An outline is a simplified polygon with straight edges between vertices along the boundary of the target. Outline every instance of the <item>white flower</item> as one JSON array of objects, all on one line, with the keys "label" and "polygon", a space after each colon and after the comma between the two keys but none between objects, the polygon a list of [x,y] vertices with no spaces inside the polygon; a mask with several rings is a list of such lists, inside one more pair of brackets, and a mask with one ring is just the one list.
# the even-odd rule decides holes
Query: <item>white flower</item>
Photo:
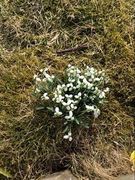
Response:
[{"label": "white flower", "polygon": [[65,98],[61,95],[59,95],[58,98],[60,102]]},{"label": "white flower", "polygon": [[54,115],[57,116],[61,116],[62,115],[62,111],[61,113],[59,107],[57,107],[56,106]]},{"label": "white flower", "polygon": [[105,98],[105,94],[103,90],[99,95],[99,98]]},{"label": "white flower", "polygon": [[70,93],[69,98],[72,98],[74,96],[71,94]]},{"label": "white flower", "polygon": [[43,71],[43,69],[40,69],[41,74]]},{"label": "white flower", "polygon": [[38,77],[36,74],[32,77],[35,79]]},{"label": "white flower", "polygon": [[71,111],[69,111],[69,117],[72,117],[73,116],[73,112]]},{"label": "white flower", "polygon": [[74,97],[73,96],[72,94],[68,95],[69,94],[65,94],[65,97],[70,98]]},{"label": "white flower", "polygon": [[74,86],[73,88],[74,90],[77,89],[77,86]]},{"label": "white flower", "polygon": [[94,75],[91,75],[91,79],[94,80]]},{"label": "white flower", "polygon": [[95,78],[94,81],[100,81],[100,78]]},{"label": "white flower", "polygon": [[109,88],[108,87],[103,91],[105,92],[109,92]]},{"label": "white flower", "polygon": [[72,104],[70,105],[73,110],[74,108],[74,104]]},{"label": "white flower", "polygon": [[92,105],[85,105],[87,112],[95,111],[94,110],[94,106]]},{"label": "white flower", "polygon": [[42,81],[45,82],[46,82],[46,78],[43,78]]},{"label": "white flower", "polygon": [[81,76],[78,77],[83,80],[85,78],[82,74]]},{"label": "white flower", "polygon": [[62,105],[65,106],[67,106],[67,103],[63,101],[62,100]]},{"label": "white flower", "polygon": [[48,79],[49,82],[53,82],[53,79],[56,77],[53,75],[49,75],[46,71],[48,70],[44,70],[43,73],[43,74],[47,81]]},{"label": "white flower", "polygon": [[100,110],[97,108],[95,109],[94,110],[94,117],[97,118],[100,114]]},{"label": "white flower", "polygon": [[40,91],[37,87],[35,90],[36,93],[39,93]]},{"label": "white flower", "polygon": [[42,81],[41,80],[41,79],[37,77],[36,80],[38,82]]},{"label": "white flower", "polygon": [[62,138],[67,139],[69,139],[67,140],[72,141],[72,133],[70,132],[69,131],[67,135],[63,135],[65,136]]},{"label": "white flower", "polygon": [[84,84],[87,84],[88,82],[86,78],[84,78],[83,81]]},{"label": "white flower", "polygon": [[[43,95],[41,96],[41,100],[49,100],[50,108],[54,110],[54,116],[63,116],[65,120],[64,125],[66,125],[69,130],[72,126],[72,124],[80,113],[84,112],[84,103],[85,105],[85,112],[90,112],[93,114],[94,118],[97,118],[100,114],[100,110],[97,105],[103,103],[106,96],[106,94],[109,90],[109,88],[104,88],[104,84],[106,84],[106,80],[104,71],[97,71],[95,68],[87,66],[84,70],[78,68],[69,64],[67,69],[62,79],[58,79],[54,82],[55,75],[50,75],[48,71],[48,68],[42,69],[41,69],[39,74],[35,75],[34,76],[35,81],[36,85],[35,92],[39,93],[39,94],[43,92]],[[72,141],[72,132],[67,132],[69,133],[65,134],[63,138]],[[78,108],[80,112],[76,111]]]},{"label": "white flower", "polygon": [[90,72],[94,74],[95,72],[95,70],[92,66],[90,69]]},{"label": "white flower", "polygon": [[82,93],[80,91],[77,96],[75,94],[76,97],[74,98],[79,98],[80,99],[82,95]]},{"label": "white flower", "polygon": [[80,97],[77,95],[73,96],[77,99]]},{"label": "white flower", "polygon": [[94,93],[98,94],[100,92],[98,88],[99,87],[95,87]]},{"label": "white flower", "polygon": [[74,120],[76,118],[72,117],[71,116],[71,120]]},{"label": "white flower", "polygon": [[69,105],[73,102],[71,101],[73,100],[69,99],[68,98],[67,105]]},{"label": "white flower", "polygon": [[73,74],[74,72],[74,70],[70,70],[70,73]]},{"label": "white flower", "polygon": [[91,83],[88,84],[88,89],[91,89],[93,86],[93,84]]},{"label": "white flower", "polygon": [[50,75],[47,73],[45,72],[43,73],[47,80],[48,79],[50,78]]},{"label": "white flower", "polygon": [[43,74],[47,72],[46,71],[50,70],[48,69],[50,68],[46,68],[43,70]]},{"label": "white flower", "polygon": [[94,117],[97,118],[100,114],[100,108],[99,110],[96,106],[92,105],[92,106],[87,105],[85,106],[88,113],[89,112],[93,112],[94,113]]},{"label": "white flower", "polygon": [[67,87],[65,85],[64,89],[65,93],[67,91]]},{"label": "white flower", "polygon": [[65,88],[66,85],[64,84],[63,83],[62,88]]},{"label": "white flower", "polygon": [[68,106],[65,108],[69,111],[71,109],[70,106]]},{"label": "white flower", "polygon": [[74,89],[71,87],[70,86],[69,91],[72,91]]},{"label": "white flower", "polygon": [[72,136],[72,134],[70,130],[68,133],[69,136]]},{"label": "white flower", "polygon": [[73,116],[73,112],[71,111],[69,111],[69,115],[64,117],[66,118],[64,119],[71,119]]},{"label": "white flower", "polygon": [[55,79],[50,76],[51,77],[46,79],[50,82],[53,82],[53,79]]},{"label": "white flower", "polygon": [[62,86],[61,85],[57,85],[56,89],[57,89],[58,92],[61,92],[62,88]]},{"label": "white flower", "polygon": [[69,116],[65,116],[65,119],[68,119],[66,120],[70,119]]},{"label": "white flower", "polygon": [[69,139],[69,136],[68,135],[64,135],[63,139],[64,138],[65,139]]},{"label": "white flower", "polygon": [[71,83],[67,84],[68,89],[69,87],[73,87],[73,85],[74,84]]},{"label": "white flower", "polygon": [[92,87],[91,90],[94,90],[94,87]]},{"label": "white flower", "polygon": [[48,93],[44,93],[42,97],[40,97],[44,100],[49,100]]},{"label": "white flower", "polygon": [[76,70],[77,74],[80,74],[82,72],[77,68]]},{"label": "white flower", "polygon": [[54,79],[56,77],[53,75],[51,75],[51,78]]}]

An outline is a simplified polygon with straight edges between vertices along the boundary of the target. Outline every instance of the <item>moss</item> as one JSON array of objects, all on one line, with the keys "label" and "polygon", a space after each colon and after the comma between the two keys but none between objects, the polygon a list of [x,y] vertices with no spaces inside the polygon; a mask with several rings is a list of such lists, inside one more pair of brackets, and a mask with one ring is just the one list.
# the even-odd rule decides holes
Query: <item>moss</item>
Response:
[{"label": "moss", "polygon": [[[130,163],[124,158],[128,158],[128,154],[134,147],[133,137],[134,125],[134,108],[135,94],[134,90],[135,82],[134,59],[133,34],[133,18],[132,1],[128,0],[116,1],[105,0],[99,1],[50,1],[13,1],[1,1],[0,30],[1,41],[0,48],[0,74],[1,78],[0,83],[0,106],[1,110],[0,119],[0,166],[5,167],[11,171],[15,179],[29,179],[38,177],[43,174],[51,173],[66,168],[70,168],[75,174],[81,178],[98,179],[108,179],[112,176],[122,173],[128,173],[130,170]],[[87,132],[82,129],[74,134],[75,138],[71,144],[62,140],[61,120],[52,119],[49,115],[43,112],[37,114],[34,110],[35,100],[32,95],[32,91],[34,86],[33,75],[42,67],[49,67],[52,72],[61,74],[69,62],[82,67],[85,64],[92,65],[99,69],[105,69],[110,79],[110,88],[111,92],[108,101],[102,110],[102,113],[98,120],[94,122],[91,128]],[[90,47],[82,52],[78,52],[69,53],[59,57],[55,50],[73,47],[81,44],[85,44]]]}]

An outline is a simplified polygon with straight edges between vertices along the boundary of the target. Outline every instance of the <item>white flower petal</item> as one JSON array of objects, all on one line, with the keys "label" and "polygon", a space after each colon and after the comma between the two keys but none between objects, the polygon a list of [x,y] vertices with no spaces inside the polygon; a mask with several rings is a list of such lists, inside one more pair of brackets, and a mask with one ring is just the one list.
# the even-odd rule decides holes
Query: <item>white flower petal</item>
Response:
[{"label": "white flower petal", "polygon": [[72,134],[70,130],[68,133],[68,136],[71,136]]},{"label": "white flower petal", "polygon": [[64,135],[63,138],[65,139],[69,139],[69,136],[68,135]]},{"label": "white flower petal", "polygon": [[69,137],[69,141],[72,141],[73,138],[71,137]]}]

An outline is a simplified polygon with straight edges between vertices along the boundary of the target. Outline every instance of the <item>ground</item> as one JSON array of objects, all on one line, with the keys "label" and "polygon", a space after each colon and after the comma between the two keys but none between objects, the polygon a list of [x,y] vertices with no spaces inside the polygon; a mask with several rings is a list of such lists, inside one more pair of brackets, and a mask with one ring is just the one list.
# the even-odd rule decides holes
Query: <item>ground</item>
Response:
[{"label": "ground", "polygon": [[[130,154],[134,147],[134,138],[135,98],[135,76],[134,47],[133,4],[133,0],[103,0],[99,1],[95,0],[76,0],[78,1],[70,0],[56,1],[48,0],[17,0],[0,0],[0,74],[1,78],[0,83],[0,106],[1,110],[0,117],[0,167],[8,170],[12,175],[14,179],[35,179],[38,177],[65,169],[70,169],[75,175],[81,179],[109,179],[114,176],[122,174],[128,174],[131,170],[131,165],[129,161]],[[43,112],[36,113],[35,109],[36,101],[32,94],[34,87],[33,75],[38,72],[40,68],[49,67],[50,71],[61,74],[69,63],[82,67],[86,64],[96,68],[105,70],[110,79],[109,85],[110,91],[107,101],[102,109],[102,113],[97,120],[93,122],[89,130],[80,129],[79,132],[76,130],[72,143],[63,141],[61,137],[61,126],[47,114]],[[84,45],[88,47],[86,49],[58,54],[57,51]],[[6,177],[0,176],[1,179]]]}]

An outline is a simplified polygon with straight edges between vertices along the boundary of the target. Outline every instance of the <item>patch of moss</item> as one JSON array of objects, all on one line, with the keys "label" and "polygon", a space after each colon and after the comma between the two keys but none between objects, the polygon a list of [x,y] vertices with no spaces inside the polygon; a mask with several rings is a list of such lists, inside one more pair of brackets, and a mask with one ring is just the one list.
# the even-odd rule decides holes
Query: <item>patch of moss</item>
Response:
[{"label": "patch of moss", "polygon": [[[133,136],[134,130],[134,109],[135,93],[134,88],[135,84],[133,32],[133,18],[132,1],[128,0],[116,1],[104,0],[100,1],[80,1],[33,1],[13,1],[1,1],[0,32],[1,41],[0,48],[0,74],[1,78],[0,83],[0,106],[1,110],[0,117],[0,167],[5,167],[11,171],[15,179],[30,179],[38,177],[43,174],[51,173],[62,169],[69,168],[80,178],[99,179],[108,179],[121,173],[128,173],[130,170],[130,165],[128,161],[128,154],[134,146]],[[106,104],[102,110],[101,116],[96,120],[88,131],[80,130],[80,132],[74,132],[74,139],[72,143],[65,142],[62,138],[62,133],[61,120],[53,119],[43,111],[38,113],[34,111],[35,103],[32,93],[34,86],[33,75],[43,67],[49,67],[51,72],[61,74],[69,63],[79,66],[86,64],[91,65],[98,69],[105,69],[110,79],[110,95]],[[56,50],[61,49],[70,48],[81,44],[86,44],[89,48],[85,51],[68,53],[58,57]]]}]

